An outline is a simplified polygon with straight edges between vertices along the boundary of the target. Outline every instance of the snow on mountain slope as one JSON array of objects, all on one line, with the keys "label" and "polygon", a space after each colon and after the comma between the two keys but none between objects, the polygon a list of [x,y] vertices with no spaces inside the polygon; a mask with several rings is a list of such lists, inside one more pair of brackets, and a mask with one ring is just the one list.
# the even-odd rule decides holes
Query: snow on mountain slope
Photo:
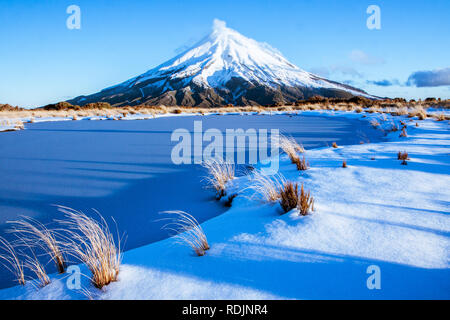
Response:
[{"label": "snow on mountain slope", "polygon": [[307,72],[294,65],[282,56],[280,52],[266,44],[250,39],[227,27],[224,22],[215,19],[212,33],[203,39],[194,46],[178,56],[143,74],[90,96],[82,96],[68,102],[76,104],[85,104],[89,102],[105,101],[117,105],[146,103],[153,104],[184,105],[191,106],[196,105],[211,106],[231,103],[240,105],[251,104],[267,104],[291,102],[316,95],[331,97],[350,97],[356,95],[371,97],[363,91],[349,86],[330,81]]},{"label": "snow on mountain slope", "polygon": [[202,86],[215,88],[223,86],[233,77],[239,77],[245,80],[272,86],[277,85],[298,85],[319,86],[318,81],[314,80],[310,74],[298,68],[285,59],[279,52],[269,46],[245,37],[233,30],[226,27],[224,22],[215,20],[213,32],[194,47],[185,53],[150,71],[136,78],[133,84],[141,82],[147,79],[163,75],[169,70],[172,78],[183,78],[192,77],[193,82]]}]

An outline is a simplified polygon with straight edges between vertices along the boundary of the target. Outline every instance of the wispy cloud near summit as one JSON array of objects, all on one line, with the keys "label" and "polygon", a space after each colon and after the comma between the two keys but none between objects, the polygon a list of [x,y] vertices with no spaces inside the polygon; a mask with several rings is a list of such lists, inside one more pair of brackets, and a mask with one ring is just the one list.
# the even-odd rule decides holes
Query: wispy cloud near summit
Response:
[{"label": "wispy cloud near summit", "polygon": [[361,50],[353,50],[350,54],[349,56],[352,61],[355,62],[365,65],[373,65],[384,64],[385,62],[386,61],[382,58],[376,57],[369,54]]}]

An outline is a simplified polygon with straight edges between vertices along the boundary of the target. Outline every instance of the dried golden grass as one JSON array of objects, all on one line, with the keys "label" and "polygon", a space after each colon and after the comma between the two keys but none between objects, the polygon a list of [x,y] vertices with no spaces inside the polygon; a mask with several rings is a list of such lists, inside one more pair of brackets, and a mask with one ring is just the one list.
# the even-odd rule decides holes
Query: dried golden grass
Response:
[{"label": "dried golden grass", "polygon": [[110,283],[116,281],[119,273],[122,256],[119,237],[117,237],[118,244],[116,245],[114,238],[104,218],[95,210],[101,221],[97,221],[81,212],[64,206],[58,206],[58,210],[65,214],[65,220],[60,220],[61,224],[67,227],[68,236],[68,240],[65,245],[67,253],[85,263],[91,272],[92,276],[91,280],[95,287],[101,288]]},{"label": "dried golden grass", "polygon": [[394,121],[391,122],[391,126],[389,130],[389,131],[394,132],[395,132],[399,131],[399,127],[398,124],[394,123],[396,122]]},{"label": "dried golden grass", "polygon": [[395,109],[397,110],[393,112],[392,113],[392,114],[397,116],[408,115],[408,113],[409,113],[407,108],[405,107],[400,107]]},{"label": "dried golden grass", "polygon": [[203,256],[210,247],[208,243],[207,238],[203,230],[197,220],[193,216],[186,212],[182,211],[166,211],[161,213],[171,215],[174,217],[168,218],[170,222],[163,226],[163,229],[175,232],[174,233],[173,237],[181,244],[189,246],[194,251],[197,256]]},{"label": "dried golden grass", "polygon": [[399,151],[397,154],[398,161],[399,160],[407,160],[409,159],[408,154],[409,153],[405,151],[403,152]]},{"label": "dried golden grass", "polygon": [[342,163],[342,167],[345,168],[347,168],[347,163],[345,159]]},{"label": "dried golden grass", "polygon": [[311,212],[309,211],[314,211],[314,198],[311,196],[310,191],[305,192],[304,187],[302,183],[297,207],[300,213],[300,214],[304,216],[309,214]]},{"label": "dried golden grass", "polygon": [[180,112],[194,114],[221,113],[219,114],[230,112],[239,113],[250,112],[248,113],[278,111],[291,112],[311,110],[333,110],[363,112],[384,114],[385,112],[396,116],[399,115],[417,116],[421,119],[426,118],[425,108],[437,106],[447,108],[450,106],[450,100],[408,101],[396,99],[373,100],[361,99],[324,99],[319,100],[299,101],[292,105],[260,106],[236,106],[230,105],[210,108],[177,106],[153,106],[147,105],[125,106],[113,106],[103,107],[98,104],[93,104],[81,107],[75,106],[54,110],[37,109],[29,110],[25,109],[3,108],[0,104],[0,118],[19,119],[27,119],[31,116],[38,118],[41,117],[65,117],[72,118],[75,113],[80,117],[89,117],[95,115],[99,116],[109,114],[109,119],[118,118],[122,118],[123,114],[127,114],[156,115]]},{"label": "dried golden grass", "polygon": [[38,259],[35,254],[31,248],[29,248],[31,254],[27,255],[25,261],[24,266],[28,269],[35,275],[34,280],[35,281],[31,283],[37,282],[37,287],[44,287],[49,284],[50,284],[51,281],[49,277],[46,272],[45,268],[42,264]]},{"label": "dried golden grass", "polygon": [[310,191],[305,192],[303,184],[301,186],[300,193],[299,195],[298,188],[298,183],[287,181],[279,191],[280,195],[280,204],[284,212],[286,213],[296,208],[297,208],[300,214],[304,216],[314,210],[314,198],[311,196]]},{"label": "dried golden grass", "polygon": [[309,168],[309,164],[306,160],[304,156],[302,160],[301,161],[299,157],[298,157],[292,161],[296,164],[297,170],[302,171],[308,170]]},{"label": "dried golden grass", "polygon": [[333,148],[338,148],[338,146],[336,142],[333,142],[332,145]]},{"label": "dried golden grass", "polygon": [[372,127],[376,128],[380,126],[380,122],[377,120],[371,120],[370,123],[372,126]]},{"label": "dried golden grass", "polygon": [[254,192],[252,198],[258,197],[265,202],[271,203],[279,200],[280,198],[280,191],[286,182],[285,178],[279,174],[270,176],[268,175],[264,175],[260,170],[255,170],[252,175],[251,184],[248,188]]},{"label": "dried golden grass", "polygon": [[66,265],[64,257],[62,252],[61,243],[56,239],[55,232],[50,230],[44,225],[38,221],[30,217],[23,216],[20,220],[8,222],[13,227],[7,232],[12,232],[24,243],[31,247],[38,247],[48,254],[55,265],[59,273],[64,273]]},{"label": "dried golden grass", "polygon": [[305,151],[302,145],[298,144],[294,138],[292,137],[288,137],[283,135],[279,135],[279,139],[277,144],[274,145],[276,145],[284,151],[289,157],[294,164],[298,157],[297,152],[302,153]]},{"label": "dried golden grass", "polygon": [[403,126],[402,130],[399,136],[400,137],[407,137],[407,135],[406,126]]},{"label": "dried golden grass", "polygon": [[209,159],[202,164],[207,170],[209,174],[206,178],[208,185],[216,190],[217,196],[219,198],[223,197],[226,193],[226,186],[228,182],[234,179],[235,175],[235,168],[234,164],[226,162],[222,160],[218,159]]},{"label": "dried golden grass", "polygon": [[20,260],[18,255],[15,250],[14,246],[1,236],[0,239],[0,247],[6,254],[0,254],[0,261],[3,261],[2,265],[14,275],[16,281],[21,285],[25,285],[24,264]]},{"label": "dried golden grass", "polygon": [[293,184],[295,183],[288,181],[287,180],[279,191],[280,197],[280,204],[284,212],[286,213],[297,207],[298,203],[298,183]]},{"label": "dried golden grass", "polygon": [[411,110],[409,112],[408,117],[417,117],[420,119],[418,120],[423,120],[427,118],[427,114],[425,110],[422,106],[416,106]]},{"label": "dried golden grass", "polygon": [[15,129],[19,130],[23,130],[24,129],[24,125],[22,121],[18,120],[16,121],[15,121],[14,125]]}]

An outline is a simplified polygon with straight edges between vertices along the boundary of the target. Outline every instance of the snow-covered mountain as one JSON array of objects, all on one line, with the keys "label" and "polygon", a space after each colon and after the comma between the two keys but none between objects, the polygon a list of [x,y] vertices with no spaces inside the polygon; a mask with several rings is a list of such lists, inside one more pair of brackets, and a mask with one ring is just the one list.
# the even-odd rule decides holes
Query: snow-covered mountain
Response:
[{"label": "snow-covered mountain", "polygon": [[327,97],[371,96],[361,90],[316,76],[297,67],[284,58],[280,52],[266,44],[252,40],[227,27],[224,22],[215,19],[212,33],[183,53],[153,69],[143,74],[117,85],[88,96],[81,96],[68,101],[73,104],[82,105],[92,102],[108,102],[116,106],[144,104],[160,105],[202,106],[207,107],[231,104],[238,105],[265,105],[277,103],[293,102],[316,95]]}]

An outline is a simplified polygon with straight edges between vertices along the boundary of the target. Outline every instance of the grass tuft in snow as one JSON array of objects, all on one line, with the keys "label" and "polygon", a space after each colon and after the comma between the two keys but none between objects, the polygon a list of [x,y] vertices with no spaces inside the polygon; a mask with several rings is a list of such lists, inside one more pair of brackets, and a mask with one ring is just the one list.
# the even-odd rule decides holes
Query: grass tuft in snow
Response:
[{"label": "grass tuft in snow", "polygon": [[332,145],[333,148],[338,148],[338,146],[336,142],[333,142]]},{"label": "grass tuft in snow", "polygon": [[299,196],[298,191],[298,183],[293,184],[295,183],[288,181],[286,181],[280,191],[279,190],[280,196],[280,204],[284,212],[285,213],[286,213],[297,207],[298,203]]},{"label": "grass tuft in snow", "polygon": [[347,163],[345,159],[342,164],[342,168],[347,168]]},{"label": "grass tuft in snow", "polygon": [[298,157],[297,152],[302,153],[305,151],[303,147],[299,144],[296,141],[293,137],[288,137],[283,135],[279,135],[279,137],[278,146],[288,155],[292,162],[293,163],[295,163],[298,159]]},{"label": "grass tuft in snow", "polygon": [[206,179],[209,185],[216,190],[217,196],[219,199],[226,194],[226,184],[230,181],[234,179],[235,175],[235,167],[233,164],[225,162],[223,160],[211,159],[204,162],[203,165],[208,171],[209,175]]},{"label": "grass tuft in snow", "polygon": [[371,120],[370,123],[373,128],[376,128],[380,126],[380,122],[379,121],[374,119],[375,120]]},{"label": "grass tuft in snow", "polygon": [[24,125],[22,121],[18,120],[14,123],[14,125],[15,129],[19,130],[23,130],[24,129]]},{"label": "grass tuft in snow", "polygon": [[86,264],[92,274],[92,282],[94,286],[101,289],[104,286],[116,281],[119,273],[122,256],[120,245],[120,239],[119,237],[117,247],[113,236],[104,218],[96,211],[100,218],[99,222],[81,212],[68,207],[58,206],[58,210],[65,214],[66,220],[60,220],[61,224],[67,226],[70,240],[66,244],[66,249],[68,253]]},{"label": "grass tuft in snow", "polygon": [[203,230],[197,220],[193,216],[186,212],[182,211],[166,211],[161,213],[165,214],[172,215],[169,223],[163,226],[163,229],[175,232],[173,236],[177,241],[179,243],[191,247],[197,256],[203,256],[210,247],[208,243],[207,238]]},{"label": "grass tuft in snow", "polygon": [[25,285],[24,265],[19,259],[18,255],[15,250],[14,246],[7,241],[7,240],[0,236],[0,247],[5,253],[0,255],[0,260],[6,269],[10,271],[14,276],[16,281],[21,285]]},{"label": "grass tuft in snow", "polygon": [[427,118],[427,114],[423,107],[421,106],[417,106],[409,112],[408,117],[417,117],[420,119],[418,120],[423,120]]},{"label": "grass tuft in snow", "polygon": [[314,198],[311,196],[310,191],[305,192],[304,188],[303,184],[302,184],[299,198],[297,207],[301,215],[305,216],[306,215],[310,213],[310,211],[314,211]]},{"label": "grass tuft in snow", "polygon": [[253,197],[257,196],[265,202],[271,203],[279,200],[281,196],[280,191],[283,187],[286,182],[285,178],[281,175],[275,175],[271,176],[265,175],[258,170],[255,170],[253,173],[251,182],[253,183],[247,188],[254,192]]},{"label": "grass tuft in snow", "polygon": [[280,191],[280,204],[284,212],[287,213],[293,209],[297,208],[302,216],[304,216],[310,213],[310,211],[314,211],[314,198],[311,196],[310,191],[305,191],[302,183],[301,188],[299,194],[298,187],[298,183],[294,183],[289,181],[284,184],[282,189]]},{"label": "grass tuft in snow", "polygon": [[399,131],[399,127],[398,124],[396,124],[393,120],[391,123],[391,126],[389,130],[387,131],[395,132]]},{"label": "grass tuft in snow", "polygon": [[31,255],[27,255],[26,258],[26,262],[25,260],[24,266],[32,272],[35,276],[34,280],[38,283],[37,287],[44,287],[49,284],[50,284],[51,281],[49,277],[46,272],[45,268],[40,262],[30,247]]},{"label": "grass tuft in snow", "polygon": [[406,126],[403,126],[402,130],[399,136],[400,137],[407,137],[407,135]]},{"label": "grass tuft in snow", "polygon": [[400,160],[404,160],[404,161],[409,159],[408,156],[408,152],[404,151],[403,152],[399,151],[397,154],[397,159]]},{"label": "grass tuft in snow", "polygon": [[55,233],[51,231],[44,225],[36,220],[29,217],[22,217],[22,220],[8,222],[13,225],[9,232],[14,232],[22,242],[31,247],[37,246],[44,250],[55,264],[59,273],[64,273],[66,265],[61,248],[60,242],[56,240]]},{"label": "grass tuft in snow", "polygon": [[294,163],[296,164],[297,170],[302,171],[308,170],[309,168],[309,164],[306,160],[304,156],[302,160],[301,161],[299,157],[297,157]]}]

